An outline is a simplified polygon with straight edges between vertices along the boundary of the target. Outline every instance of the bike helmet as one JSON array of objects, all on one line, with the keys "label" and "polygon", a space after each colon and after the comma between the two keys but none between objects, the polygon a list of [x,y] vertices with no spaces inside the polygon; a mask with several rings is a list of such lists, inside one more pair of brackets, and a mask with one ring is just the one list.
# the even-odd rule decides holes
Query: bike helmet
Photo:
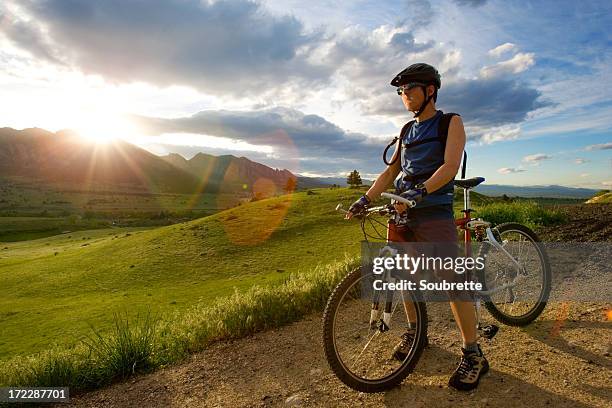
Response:
[{"label": "bike helmet", "polygon": [[429,102],[433,98],[437,102],[437,91],[441,86],[441,77],[437,70],[431,65],[424,63],[414,63],[395,76],[391,82],[391,85],[396,87],[413,82],[424,84],[420,87],[423,89],[424,95],[427,95],[426,87],[433,84],[436,88],[432,96],[427,96],[420,108],[414,116],[417,117],[421,114]]}]

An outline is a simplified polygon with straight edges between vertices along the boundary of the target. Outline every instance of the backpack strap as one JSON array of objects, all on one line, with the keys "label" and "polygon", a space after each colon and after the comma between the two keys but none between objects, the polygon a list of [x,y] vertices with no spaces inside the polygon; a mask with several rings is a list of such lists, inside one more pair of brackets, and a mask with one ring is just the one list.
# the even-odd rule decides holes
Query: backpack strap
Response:
[{"label": "backpack strap", "polygon": [[399,155],[394,161],[392,156],[392,161],[387,161],[386,157],[389,149],[397,142],[401,147],[402,143],[402,140],[405,134],[409,131],[413,124],[414,124],[415,120],[412,120],[405,124],[402,128],[399,136],[394,138],[387,146],[384,151],[383,156],[383,162],[387,165],[393,165],[398,159],[401,156]]},{"label": "backpack strap", "polygon": [[[444,113],[441,118],[439,123],[438,130],[438,138],[439,138],[445,151],[449,127],[452,116],[461,116],[456,113]],[[463,156],[461,176],[462,179],[465,179],[467,162],[467,154],[464,148]]]},{"label": "backpack strap", "polygon": [[439,122],[438,129],[438,136],[445,150],[448,133],[450,122],[453,116],[461,116],[456,113],[444,113],[441,117]]},{"label": "backpack strap", "polygon": [[407,133],[408,133],[415,122],[415,120],[410,120],[412,121],[407,122],[402,128],[400,132],[400,137],[399,135],[400,140],[400,142]]}]

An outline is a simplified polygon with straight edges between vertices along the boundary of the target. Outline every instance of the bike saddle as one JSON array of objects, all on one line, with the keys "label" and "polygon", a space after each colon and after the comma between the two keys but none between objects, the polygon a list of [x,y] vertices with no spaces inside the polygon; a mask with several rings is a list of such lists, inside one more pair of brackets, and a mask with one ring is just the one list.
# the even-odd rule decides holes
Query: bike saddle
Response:
[{"label": "bike saddle", "polygon": [[481,177],[473,177],[475,178],[464,179],[454,180],[454,184],[460,187],[465,188],[471,188],[476,186],[485,181],[485,178]]}]

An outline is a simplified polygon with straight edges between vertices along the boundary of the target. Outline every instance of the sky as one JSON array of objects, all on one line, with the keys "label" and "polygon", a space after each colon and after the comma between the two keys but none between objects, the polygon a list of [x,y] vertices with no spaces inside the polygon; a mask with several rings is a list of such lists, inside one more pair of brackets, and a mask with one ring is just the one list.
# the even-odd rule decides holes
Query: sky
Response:
[{"label": "sky", "polygon": [[437,67],[443,77],[436,108],[462,115],[468,138],[468,177],[484,176],[490,184],[533,185],[552,184],[600,189],[612,187],[612,34],[612,1],[575,1],[430,0],[376,1],[218,0],[109,0],[98,2],[83,0],[2,0],[0,8],[0,125],[18,129],[38,127],[54,131],[73,128],[86,137],[102,140],[119,137],[157,154],[178,153],[188,158],[199,152],[244,156],[267,165],[310,176],[344,176],[355,168],[366,178],[375,178],[385,167],[381,157],[383,148],[411,118],[389,81],[411,63],[425,62]]}]

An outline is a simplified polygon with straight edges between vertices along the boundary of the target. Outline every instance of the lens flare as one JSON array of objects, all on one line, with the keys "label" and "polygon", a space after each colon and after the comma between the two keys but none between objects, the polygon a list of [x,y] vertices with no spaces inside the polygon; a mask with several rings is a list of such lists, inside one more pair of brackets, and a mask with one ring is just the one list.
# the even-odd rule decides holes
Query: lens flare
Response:
[{"label": "lens flare", "polygon": [[[244,183],[245,175],[238,166],[233,163],[226,168],[223,180],[217,196],[217,207],[221,209],[237,206],[237,199],[235,190],[232,191],[232,186],[242,186],[243,198],[245,193],[249,195],[251,201],[258,201],[287,193],[283,196],[260,204],[255,203],[256,209],[251,208],[247,210],[235,209],[230,216],[220,218],[228,238],[233,243],[239,245],[256,245],[268,240],[271,236],[281,225],[286,216],[291,204],[292,194],[296,186],[296,179],[282,181],[282,185],[276,180],[261,176],[248,185]],[[282,146],[283,167],[295,175],[298,169],[297,160],[298,155],[295,145],[287,133],[281,129],[271,133],[257,136],[275,146]]]}]

